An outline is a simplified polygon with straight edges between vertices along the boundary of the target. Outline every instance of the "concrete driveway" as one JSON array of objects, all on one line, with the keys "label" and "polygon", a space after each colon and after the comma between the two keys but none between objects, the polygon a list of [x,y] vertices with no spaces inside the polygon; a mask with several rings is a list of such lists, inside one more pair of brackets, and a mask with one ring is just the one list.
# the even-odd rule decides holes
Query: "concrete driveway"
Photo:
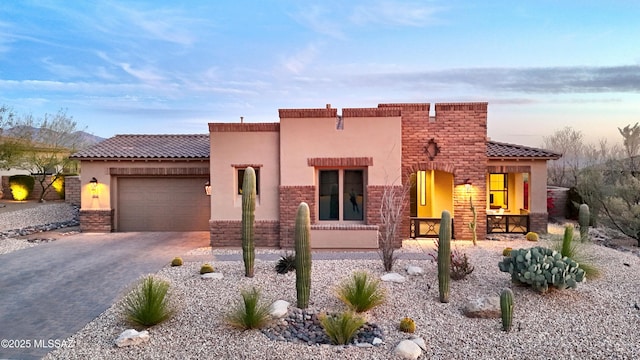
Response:
[{"label": "concrete driveway", "polygon": [[0,350],[0,359],[39,359],[54,348],[56,341],[62,341],[79,330],[103,312],[121,296],[126,287],[142,275],[155,272],[170,262],[173,257],[182,255],[192,249],[209,245],[209,233],[203,232],[139,233],[77,234],[48,243],[0,256],[0,339],[2,343]]}]

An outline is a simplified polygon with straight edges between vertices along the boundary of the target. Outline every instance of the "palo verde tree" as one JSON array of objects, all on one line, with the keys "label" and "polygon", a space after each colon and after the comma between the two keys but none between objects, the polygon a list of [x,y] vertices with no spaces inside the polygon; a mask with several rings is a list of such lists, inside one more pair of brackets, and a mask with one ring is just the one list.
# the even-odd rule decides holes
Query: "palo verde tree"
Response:
[{"label": "palo verde tree", "polygon": [[77,128],[77,124],[72,117],[67,115],[66,110],[60,110],[55,114],[46,114],[41,118],[36,118],[31,115],[27,115],[19,117],[14,115],[10,123],[11,127],[3,129],[3,134],[16,144],[20,144],[16,148],[16,153],[10,158],[14,167],[30,171],[41,188],[41,196],[39,200],[43,201],[46,194],[55,182],[62,176],[64,169],[73,162],[68,156],[82,147],[83,143],[82,135]]}]

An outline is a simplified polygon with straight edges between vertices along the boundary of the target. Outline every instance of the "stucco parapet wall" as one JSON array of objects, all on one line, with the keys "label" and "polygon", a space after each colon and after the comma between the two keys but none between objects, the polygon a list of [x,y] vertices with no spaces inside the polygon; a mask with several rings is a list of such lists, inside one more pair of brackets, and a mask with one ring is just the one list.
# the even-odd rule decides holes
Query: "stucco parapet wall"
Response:
[{"label": "stucco parapet wall", "polygon": [[280,128],[280,123],[272,123],[209,123],[209,131],[212,132],[279,132]]},{"label": "stucco parapet wall", "polygon": [[397,108],[344,108],[342,111],[343,118],[356,117],[396,117],[401,116],[401,109]]},{"label": "stucco parapet wall", "polygon": [[348,157],[346,158],[308,158],[307,160],[308,166],[321,167],[362,167],[373,166],[373,157]]},{"label": "stucco parapet wall", "polygon": [[282,120],[282,118],[335,118],[337,115],[337,109],[333,108],[319,108],[317,109],[279,109],[279,116]]}]

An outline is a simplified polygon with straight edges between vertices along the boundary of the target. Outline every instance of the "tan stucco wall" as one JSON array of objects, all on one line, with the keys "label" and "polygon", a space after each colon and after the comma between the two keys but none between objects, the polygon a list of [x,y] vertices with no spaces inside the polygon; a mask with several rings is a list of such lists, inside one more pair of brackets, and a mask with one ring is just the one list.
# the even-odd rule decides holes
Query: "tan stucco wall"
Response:
[{"label": "tan stucco wall", "polygon": [[260,193],[256,199],[255,220],[279,220],[279,183],[280,179],[279,168],[279,152],[280,136],[278,132],[272,131],[232,131],[216,132],[210,132],[211,153],[216,155],[211,157],[210,167],[212,191],[211,200],[211,220],[240,220],[242,215],[241,196],[237,194],[237,169],[232,165],[260,165]]},{"label": "tan stucco wall", "polygon": [[[547,168],[545,160],[507,160],[503,161],[495,160],[489,160],[488,166],[530,166],[531,170],[529,181],[529,193],[530,211],[534,213],[547,213],[546,199],[547,195],[546,191],[547,179]],[[509,188],[515,190],[510,192],[509,197],[509,209],[513,212],[518,210],[524,207],[523,200],[522,176],[520,174],[515,181],[520,184],[514,187],[510,176]],[[488,194],[487,196],[487,204],[488,202]],[[511,204],[514,204],[513,208]]]},{"label": "tan stucco wall", "polygon": [[281,118],[280,122],[281,140],[281,180],[283,186],[304,185],[315,185],[315,168],[308,165],[307,158],[327,158],[373,157],[373,165],[367,168],[367,185],[382,185],[393,182],[400,183],[401,169],[401,117],[396,117],[343,117],[344,130],[336,130],[336,118]]},{"label": "tan stucco wall", "polygon": [[[110,176],[110,168],[204,168],[209,166],[208,161],[202,161],[103,161],[81,161],[81,167],[82,171],[81,176],[81,210],[108,210],[117,208],[117,176]],[[93,197],[89,182],[93,176],[98,180],[98,198]]]}]

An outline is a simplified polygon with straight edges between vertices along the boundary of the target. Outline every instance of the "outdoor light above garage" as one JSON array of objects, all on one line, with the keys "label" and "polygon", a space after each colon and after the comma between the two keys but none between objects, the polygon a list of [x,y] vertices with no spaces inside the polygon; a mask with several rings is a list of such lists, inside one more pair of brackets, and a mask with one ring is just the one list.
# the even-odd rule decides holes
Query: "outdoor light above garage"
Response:
[{"label": "outdoor light above garage", "polygon": [[211,186],[210,181],[207,181],[204,186],[205,194],[208,196],[212,195],[211,194]]},{"label": "outdoor light above garage", "polygon": [[95,177],[91,177],[93,178],[89,181],[91,189],[92,198],[98,198],[98,181]]}]

